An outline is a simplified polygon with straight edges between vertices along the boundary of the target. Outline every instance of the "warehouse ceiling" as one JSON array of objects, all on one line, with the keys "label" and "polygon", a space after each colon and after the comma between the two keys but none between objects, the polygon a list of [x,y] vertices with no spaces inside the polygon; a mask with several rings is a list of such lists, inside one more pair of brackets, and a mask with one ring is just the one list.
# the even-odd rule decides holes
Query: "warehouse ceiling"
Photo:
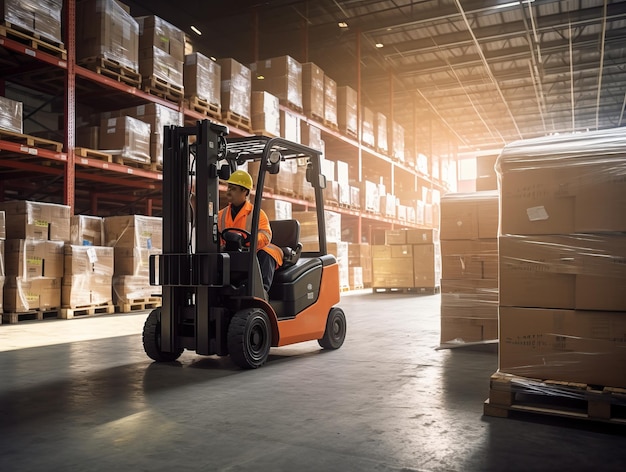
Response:
[{"label": "warehouse ceiling", "polygon": [[[349,85],[360,91],[362,102],[405,126],[407,138],[415,138],[415,149],[426,154],[469,154],[497,150],[511,141],[550,134],[620,127],[626,124],[624,113],[626,94],[626,0],[421,0],[308,0],[177,1],[127,0],[133,15],[156,14],[188,32],[197,50],[216,57],[232,57],[243,63],[288,54],[301,62],[314,62],[341,85]],[[202,32],[201,37],[190,30],[192,24]]]}]

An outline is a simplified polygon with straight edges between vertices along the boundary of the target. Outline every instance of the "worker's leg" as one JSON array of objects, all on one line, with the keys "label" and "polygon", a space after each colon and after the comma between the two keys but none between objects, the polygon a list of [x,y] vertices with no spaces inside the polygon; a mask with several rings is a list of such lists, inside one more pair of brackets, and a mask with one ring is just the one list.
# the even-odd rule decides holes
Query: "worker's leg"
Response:
[{"label": "worker's leg", "polygon": [[259,250],[257,253],[257,257],[259,262],[263,283],[264,288],[267,294],[269,293],[275,270],[276,262],[267,252],[263,250]]}]

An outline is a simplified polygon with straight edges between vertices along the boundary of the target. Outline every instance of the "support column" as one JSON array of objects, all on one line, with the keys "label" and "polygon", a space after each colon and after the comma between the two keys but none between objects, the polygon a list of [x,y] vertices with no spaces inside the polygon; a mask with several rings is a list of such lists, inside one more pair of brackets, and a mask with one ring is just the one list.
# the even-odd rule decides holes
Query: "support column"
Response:
[{"label": "support column", "polygon": [[66,35],[65,42],[67,50],[67,68],[65,76],[64,99],[64,117],[66,130],[64,136],[64,150],[67,154],[67,160],[64,171],[64,204],[69,205],[72,216],[75,210],[75,157],[74,153],[75,139],[75,103],[76,99],[75,86],[75,34],[76,16],[75,14],[76,0],[65,0],[65,15]]}]

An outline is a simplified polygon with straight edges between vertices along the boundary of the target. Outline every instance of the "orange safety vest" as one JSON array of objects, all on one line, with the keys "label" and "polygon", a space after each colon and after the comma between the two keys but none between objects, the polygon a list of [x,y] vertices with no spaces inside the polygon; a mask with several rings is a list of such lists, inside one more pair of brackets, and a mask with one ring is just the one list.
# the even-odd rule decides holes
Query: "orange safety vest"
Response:
[{"label": "orange safety vest", "polygon": [[[251,229],[253,205],[247,200],[236,216],[233,221],[230,204],[218,212],[218,228],[221,232],[225,228],[240,228],[252,233]],[[283,254],[282,249],[271,243],[272,234],[268,218],[265,212],[261,209],[260,214],[257,244],[257,250],[262,250],[268,253],[275,260],[278,268],[283,262]]]}]

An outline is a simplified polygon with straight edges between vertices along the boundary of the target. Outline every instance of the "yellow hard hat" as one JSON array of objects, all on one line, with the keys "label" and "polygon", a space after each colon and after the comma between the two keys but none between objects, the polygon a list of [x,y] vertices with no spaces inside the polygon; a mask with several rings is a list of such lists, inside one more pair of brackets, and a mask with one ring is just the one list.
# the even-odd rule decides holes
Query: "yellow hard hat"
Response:
[{"label": "yellow hard hat", "polygon": [[232,173],[226,183],[234,184],[245,188],[251,190],[253,186],[253,182],[252,178],[249,173],[243,170],[237,170]]}]

